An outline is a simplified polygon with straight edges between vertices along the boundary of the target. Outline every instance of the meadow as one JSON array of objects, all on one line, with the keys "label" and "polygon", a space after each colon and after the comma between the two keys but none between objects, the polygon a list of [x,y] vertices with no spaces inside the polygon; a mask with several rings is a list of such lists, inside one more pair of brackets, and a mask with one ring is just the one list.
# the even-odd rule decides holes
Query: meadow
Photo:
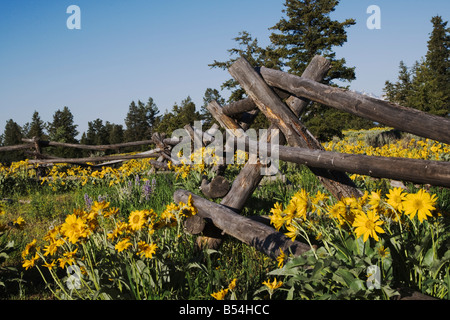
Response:
[{"label": "meadow", "polygon": [[[35,168],[26,161],[0,167],[0,295],[3,299],[195,299],[199,300],[220,299],[394,299],[399,293],[399,288],[409,288],[440,299],[450,299],[450,258],[449,235],[450,191],[446,188],[400,182],[355,175],[350,176],[364,193],[362,198],[334,199],[317,181],[314,175],[306,167],[281,162],[280,169],[286,179],[271,181],[259,185],[241,214],[249,216],[262,215],[269,219],[272,226],[289,237],[309,244],[315,249],[300,257],[293,257],[285,251],[274,261],[254,249],[230,237],[216,250],[197,247],[196,237],[183,232],[184,220],[198,212],[192,202],[173,204],[173,192],[181,187],[199,195],[202,175],[212,176],[212,169],[206,166],[171,166],[170,172],[156,172],[147,160],[131,160],[116,168],[108,167],[95,171],[86,166],[56,165],[50,168],[45,177],[37,177]],[[389,128],[376,128],[371,130],[344,132],[344,137],[324,144],[325,149],[339,152],[450,161],[450,146],[430,140],[397,133]],[[232,182],[243,165],[228,165],[224,176]]]}]

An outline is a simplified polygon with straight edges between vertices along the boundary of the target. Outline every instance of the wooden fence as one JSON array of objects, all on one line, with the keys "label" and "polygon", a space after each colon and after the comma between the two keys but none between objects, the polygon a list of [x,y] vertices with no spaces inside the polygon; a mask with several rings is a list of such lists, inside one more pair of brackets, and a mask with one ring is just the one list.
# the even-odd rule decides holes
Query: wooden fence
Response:
[{"label": "wooden fence", "polygon": [[[301,77],[265,68],[254,68],[244,58],[240,58],[229,68],[229,72],[247,93],[248,98],[222,107],[215,100],[206,107],[220,125],[236,135],[236,139],[247,138],[241,133],[249,127],[260,111],[271,121],[271,129],[277,129],[282,133],[279,149],[279,159],[303,164],[309,167],[328,191],[338,199],[342,197],[361,197],[361,193],[346,173],[357,173],[382,178],[397,179],[419,183],[450,187],[450,162],[444,162],[344,154],[326,151],[318,141],[299,120],[299,115],[308,105],[310,101],[314,101],[420,136],[450,144],[450,120],[352,92],[319,84],[330,68],[330,62],[323,57],[315,56]],[[198,210],[198,215],[186,222],[187,229],[196,234],[206,233],[213,236],[211,243],[217,245],[222,234],[227,234],[253,246],[270,257],[275,258],[280,254],[280,249],[299,256],[312,248],[300,241],[292,241],[256,219],[241,216],[239,213],[262,179],[261,168],[265,166],[262,162],[254,163],[248,161],[222,198],[220,204],[205,199],[185,190],[176,190],[173,200],[186,202],[191,195],[194,205]],[[430,298],[419,293],[402,290],[402,299],[426,299]],[[211,227],[207,228],[208,222],[219,231],[211,232]],[[260,137],[271,143],[271,135]],[[205,220],[199,222],[199,216]],[[248,138],[246,144],[247,149],[249,143]]]},{"label": "wooden fence", "polygon": [[[245,146],[249,148],[249,138],[244,134],[261,111],[271,123],[270,129],[276,129],[280,131],[279,159],[306,165],[330,193],[338,199],[345,197],[359,197],[363,194],[346,173],[356,173],[381,178],[387,178],[446,187],[450,187],[450,162],[445,162],[345,154],[326,151],[300,120],[299,116],[312,100],[394,128],[406,132],[450,144],[450,120],[353,92],[320,84],[331,67],[330,62],[321,56],[315,56],[301,77],[275,70],[253,67],[243,58],[238,59],[228,70],[246,92],[249,98],[221,107],[215,100],[206,107],[223,129],[234,134],[236,139],[245,139]],[[219,244],[223,235],[227,234],[255,247],[270,257],[275,258],[280,254],[280,250],[299,256],[312,248],[299,241],[293,241],[271,227],[255,218],[245,217],[239,214],[247,201],[262,180],[261,168],[268,165],[261,161],[248,161],[233,182],[228,184],[220,174],[211,181],[203,180],[202,191],[207,198],[222,198],[219,204],[184,190],[176,190],[173,201],[186,203],[190,195],[199,213],[186,221],[185,227],[191,234],[206,235],[206,242],[215,245]],[[35,140],[23,140],[28,144],[11,147],[1,147],[0,151],[5,151],[34,148],[35,159],[29,162],[38,164],[59,163],[80,163],[100,161],[108,161],[97,166],[107,165],[133,158],[157,158],[154,165],[164,168],[171,157],[171,149],[182,141],[177,138],[167,138],[162,134],[155,133],[149,141],[103,146],[72,145]],[[42,155],[40,148],[50,146],[63,146],[93,150],[119,149],[125,146],[155,144],[155,149],[134,155],[83,158],[77,159],[50,158]],[[219,128],[216,124],[204,133],[188,124],[185,129],[192,141],[199,140],[204,147],[214,141],[214,134]],[[258,138],[271,143],[272,136],[268,134]],[[415,292],[414,298],[426,299],[427,297]]]}]

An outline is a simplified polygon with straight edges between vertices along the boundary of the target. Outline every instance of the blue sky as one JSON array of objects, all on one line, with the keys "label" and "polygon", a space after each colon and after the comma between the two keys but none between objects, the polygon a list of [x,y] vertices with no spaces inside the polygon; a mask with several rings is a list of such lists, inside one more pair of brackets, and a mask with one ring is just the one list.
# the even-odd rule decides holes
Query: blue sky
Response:
[{"label": "blue sky", "polygon": [[[80,132],[87,130],[87,122],[98,118],[122,125],[131,100],[146,101],[151,96],[162,112],[190,96],[199,108],[206,88],[217,88],[230,77],[227,71],[208,67],[214,60],[223,61],[228,59],[228,50],[236,45],[232,39],[244,30],[250,32],[264,46],[269,44],[270,27],[281,19],[284,0],[112,0],[61,0],[55,1],[1,0],[0,8],[0,134],[9,118],[22,125],[30,121],[33,113],[37,109],[43,121],[51,121],[55,111],[65,106],[69,107]],[[336,19],[355,18],[358,24],[347,29],[349,41],[341,48],[336,48],[338,57],[346,57],[347,65],[356,67],[357,80],[351,82],[351,89],[381,94],[386,80],[396,80],[400,59],[409,66],[425,55],[428,38],[431,31],[431,17],[440,14],[446,22],[450,19],[450,0],[413,1],[409,0],[342,0],[332,18]],[[381,8],[381,30],[370,30],[366,27],[367,7],[374,4]],[[69,30],[65,24],[70,15],[65,12],[69,5],[78,5],[81,10],[81,30]]]}]

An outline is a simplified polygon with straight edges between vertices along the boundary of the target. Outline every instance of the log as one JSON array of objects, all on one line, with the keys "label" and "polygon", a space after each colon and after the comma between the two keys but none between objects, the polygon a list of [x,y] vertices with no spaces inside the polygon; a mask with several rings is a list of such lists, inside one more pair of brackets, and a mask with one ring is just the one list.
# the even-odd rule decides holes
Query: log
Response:
[{"label": "log", "polygon": [[0,147],[0,152],[7,152],[19,150],[29,149],[34,148],[34,143],[29,143],[25,144],[12,146],[6,146]]},{"label": "log", "polygon": [[[241,85],[269,120],[282,131],[289,145],[301,147],[307,146],[312,149],[318,147],[305,127],[298,121],[298,117],[285,105],[257,72],[252,67],[245,58],[240,58],[229,68],[229,72]],[[345,173],[337,171],[331,171],[326,169],[310,168],[324,186],[338,199],[345,197],[360,197],[362,193]]]},{"label": "log", "polygon": [[155,152],[155,153],[140,154],[130,155],[121,155],[111,156],[97,157],[75,158],[61,158],[53,159],[33,160],[29,160],[29,164],[53,164],[58,163],[77,164],[89,162],[107,161],[112,160],[118,160],[122,161],[127,160],[136,159],[155,158],[161,154]]},{"label": "log", "polygon": [[233,102],[223,107],[223,113],[228,116],[233,116],[233,115],[251,111],[257,108],[256,104],[254,103],[252,99],[248,98],[246,98],[239,101]]},{"label": "log", "polygon": [[194,152],[196,151],[195,148],[195,147],[199,148],[204,147],[206,146],[204,142],[203,141],[203,136],[197,131],[195,131],[193,127],[189,124],[188,124],[184,126],[184,128],[187,132],[189,135],[194,146]]},{"label": "log", "polygon": [[185,190],[177,190],[174,194],[174,201],[187,203],[188,197],[191,196],[193,205],[198,211],[197,215],[205,219],[210,219],[215,226],[227,234],[253,247],[275,260],[280,253],[280,249],[287,253],[291,252],[295,255],[300,255],[312,249],[307,245],[298,241],[293,241],[271,227],[259,222],[254,221],[246,217],[242,216],[219,204],[204,199]]},{"label": "log", "polygon": [[[322,56],[316,55],[310,62],[301,77],[321,82],[331,68],[331,62]],[[300,115],[305,107],[309,104],[309,100],[291,95],[289,92],[275,88],[273,88],[275,92],[282,100],[286,99],[286,103],[295,114]],[[239,101],[231,103],[228,105],[223,106],[223,113],[228,116],[232,117],[234,115],[258,109],[255,103],[251,98],[246,98]]]},{"label": "log", "polygon": [[236,134],[237,137],[243,137],[244,135],[244,130],[237,123],[234,119],[229,116],[225,115],[222,108],[216,100],[212,101],[207,105],[207,109],[223,128],[228,129],[232,131]]},{"label": "log", "polygon": [[386,101],[366,96],[355,92],[347,91],[343,89],[328,86],[300,77],[276,70],[260,67],[260,74],[269,85],[280,88],[293,94],[299,97],[303,97],[320,103],[391,127],[423,137],[450,144],[450,119],[433,115],[414,109],[405,107]]},{"label": "log", "polygon": [[[420,184],[428,184],[436,186],[450,187],[450,162],[391,157],[372,156],[355,154],[347,154],[343,153],[319,150],[312,150],[305,148],[283,146],[279,146],[278,154],[280,160],[306,165],[310,167],[328,169],[380,178],[386,178],[396,180],[407,181]],[[271,155],[270,146],[259,146],[264,148],[263,153]],[[249,143],[247,140],[245,143],[247,151],[249,148]]]},{"label": "log", "polygon": [[215,176],[210,182],[205,178],[203,178],[202,182],[200,187],[202,192],[207,198],[214,199],[221,198],[225,196],[228,192],[230,188],[230,185],[228,181],[222,176]]},{"label": "log", "polygon": [[[305,70],[302,74],[302,77],[308,79],[318,82],[321,82],[325,77],[331,68],[331,62],[327,59],[321,56],[316,55],[310,62]],[[304,98],[300,98],[293,95],[290,95],[285,102],[298,118],[301,115],[305,108],[309,105],[310,101]]]},{"label": "log", "polygon": [[[240,212],[243,208],[247,200],[251,196],[263,177],[261,170],[265,164],[256,161],[258,155],[254,154],[249,154],[249,160],[241,170],[233,182],[230,190],[222,200],[221,204],[226,206],[236,212]],[[271,126],[267,132],[267,135],[263,135],[260,139],[270,143],[272,138],[271,136],[272,130],[276,127]]]},{"label": "log", "polygon": [[[60,147],[64,147],[80,149],[101,151],[118,149],[125,147],[145,145],[149,145],[154,143],[153,140],[149,140],[130,142],[117,144],[105,145],[88,145],[68,143],[57,142],[49,141],[45,141],[39,140],[39,145],[42,147],[47,147],[51,146]],[[34,144],[35,141],[32,139],[22,139],[23,142],[30,143]]]},{"label": "log", "polygon": [[[263,176],[260,171],[263,167],[262,163],[255,164],[248,162],[241,171],[233,183],[232,188],[223,200],[222,204],[226,205],[230,208],[236,211],[241,211],[247,200],[251,195],[259,184]],[[303,75],[317,81],[321,81],[329,70],[330,64],[328,60],[320,56],[315,56],[305,70]],[[280,98],[284,98],[288,97],[286,101],[289,105],[292,111],[298,117],[304,107],[308,106],[309,100],[301,99],[280,92],[276,92]],[[308,139],[307,144],[312,148],[322,148],[321,144],[305,129],[305,136]],[[278,129],[272,125],[269,129],[269,136],[261,137],[261,141],[271,142],[270,129]],[[280,135],[280,144],[284,143],[284,136]]]}]

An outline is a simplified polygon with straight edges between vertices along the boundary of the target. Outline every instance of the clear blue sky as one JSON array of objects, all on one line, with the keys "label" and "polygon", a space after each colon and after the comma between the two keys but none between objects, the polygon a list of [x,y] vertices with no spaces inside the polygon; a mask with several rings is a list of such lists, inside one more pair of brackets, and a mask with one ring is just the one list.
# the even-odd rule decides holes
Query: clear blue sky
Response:
[{"label": "clear blue sky", "polygon": [[[30,121],[33,113],[37,109],[43,121],[51,121],[55,110],[68,106],[74,115],[74,120],[80,132],[87,130],[87,122],[98,118],[122,125],[132,99],[145,101],[152,96],[162,113],[190,95],[199,109],[205,90],[210,87],[219,89],[222,82],[230,78],[227,71],[207,67],[215,60],[224,61],[228,59],[227,50],[235,46],[233,39],[241,31],[246,30],[259,40],[262,46],[269,44],[269,29],[281,18],[284,0],[96,0],[60,0],[56,1],[0,0],[0,134],[7,120],[13,118],[20,126]],[[396,79],[400,59],[409,66],[425,55],[428,37],[431,30],[430,17],[439,14],[446,21],[450,20],[450,0],[419,1],[415,0],[342,0],[332,18],[337,19],[354,18],[358,23],[348,29],[348,42],[341,48],[336,48],[338,57],[346,57],[347,65],[356,67],[357,80],[352,82],[351,89],[381,94],[385,81]],[[381,30],[370,30],[366,27],[367,7],[374,4],[381,8]],[[66,8],[71,5],[78,5],[81,10],[81,30],[68,30]]]}]

